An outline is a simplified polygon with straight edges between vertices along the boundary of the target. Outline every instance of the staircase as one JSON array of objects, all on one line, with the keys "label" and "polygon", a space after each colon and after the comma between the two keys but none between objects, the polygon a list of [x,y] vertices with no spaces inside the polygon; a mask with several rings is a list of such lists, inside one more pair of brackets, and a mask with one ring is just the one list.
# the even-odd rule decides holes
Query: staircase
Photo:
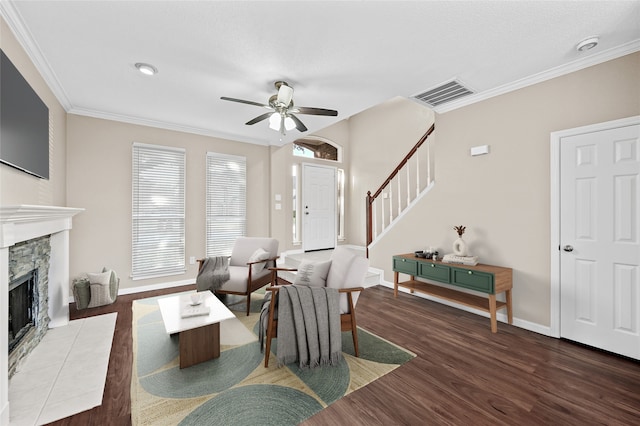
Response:
[{"label": "staircase", "polygon": [[401,218],[433,185],[433,161],[430,151],[430,144],[426,142],[435,129],[435,124],[433,124],[403,159],[373,195],[368,191],[366,199],[366,255],[368,256],[369,247],[388,230],[393,226],[394,222]]}]

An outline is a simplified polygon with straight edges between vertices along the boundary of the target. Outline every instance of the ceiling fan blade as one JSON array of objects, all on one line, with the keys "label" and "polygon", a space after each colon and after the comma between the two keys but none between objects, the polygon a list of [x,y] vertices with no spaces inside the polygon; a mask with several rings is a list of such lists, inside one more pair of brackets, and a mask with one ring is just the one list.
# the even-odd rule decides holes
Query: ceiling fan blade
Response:
[{"label": "ceiling fan blade", "polygon": [[321,108],[305,107],[296,107],[296,112],[302,114],[314,115],[331,116],[337,116],[338,112],[335,110],[325,109]]},{"label": "ceiling fan blade", "polygon": [[288,114],[288,116],[292,118],[292,119],[296,125],[296,127],[300,132],[304,132],[308,130],[306,126],[302,123],[302,121],[292,114]]},{"label": "ceiling fan blade", "polygon": [[273,113],[274,112],[268,112],[266,113],[256,117],[249,121],[244,124],[248,125],[252,125],[264,120],[270,117]]},{"label": "ceiling fan blade", "polygon": [[266,105],[261,103],[245,100],[235,98],[227,97],[221,97],[222,100],[230,101],[247,104],[250,105],[262,107],[271,108],[269,105]]}]

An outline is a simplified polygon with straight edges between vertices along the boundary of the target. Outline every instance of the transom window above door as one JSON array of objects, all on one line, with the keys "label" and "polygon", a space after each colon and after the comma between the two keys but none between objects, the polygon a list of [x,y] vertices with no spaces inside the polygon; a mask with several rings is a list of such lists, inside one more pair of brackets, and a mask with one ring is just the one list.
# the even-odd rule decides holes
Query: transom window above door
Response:
[{"label": "transom window above door", "polygon": [[340,161],[340,148],[318,137],[310,137],[296,140],[293,144],[293,155],[301,157],[321,159],[333,161]]}]

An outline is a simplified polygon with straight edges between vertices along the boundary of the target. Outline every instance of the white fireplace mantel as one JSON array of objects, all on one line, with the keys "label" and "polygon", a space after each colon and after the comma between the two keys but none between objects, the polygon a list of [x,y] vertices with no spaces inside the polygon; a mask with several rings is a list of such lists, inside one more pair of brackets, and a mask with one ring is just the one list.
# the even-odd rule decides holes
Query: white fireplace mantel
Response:
[{"label": "white fireplace mantel", "polygon": [[84,209],[63,207],[28,205],[19,205],[17,206],[0,206],[0,248],[4,248],[9,247],[19,242],[71,229],[71,218],[76,214],[84,211]]},{"label": "white fireplace mantel", "polygon": [[9,418],[8,383],[8,302],[7,298],[9,281],[9,247],[21,242],[40,237],[50,235],[51,252],[50,256],[48,277],[49,285],[49,307],[50,327],[55,327],[67,325],[69,320],[68,302],[69,298],[69,231],[72,227],[72,217],[85,210],[80,208],[28,205],[19,205],[15,206],[0,206],[0,425],[8,424]]}]

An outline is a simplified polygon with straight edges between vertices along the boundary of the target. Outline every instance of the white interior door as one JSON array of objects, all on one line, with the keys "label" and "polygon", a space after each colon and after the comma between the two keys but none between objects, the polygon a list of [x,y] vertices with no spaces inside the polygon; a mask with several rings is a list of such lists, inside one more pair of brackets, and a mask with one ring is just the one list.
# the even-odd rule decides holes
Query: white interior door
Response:
[{"label": "white interior door", "polygon": [[306,251],[335,248],[337,235],[336,223],[337,219],[336,202],[336,168],[309,164],[302,164],[302,240],[303,250]]},{"label": "white interior door", "polygon": [[569,339],[640,360],[640,226],[640,125],[631,125],[623,127],[564,137],[560,140],[560,291],[560,336]]}]

